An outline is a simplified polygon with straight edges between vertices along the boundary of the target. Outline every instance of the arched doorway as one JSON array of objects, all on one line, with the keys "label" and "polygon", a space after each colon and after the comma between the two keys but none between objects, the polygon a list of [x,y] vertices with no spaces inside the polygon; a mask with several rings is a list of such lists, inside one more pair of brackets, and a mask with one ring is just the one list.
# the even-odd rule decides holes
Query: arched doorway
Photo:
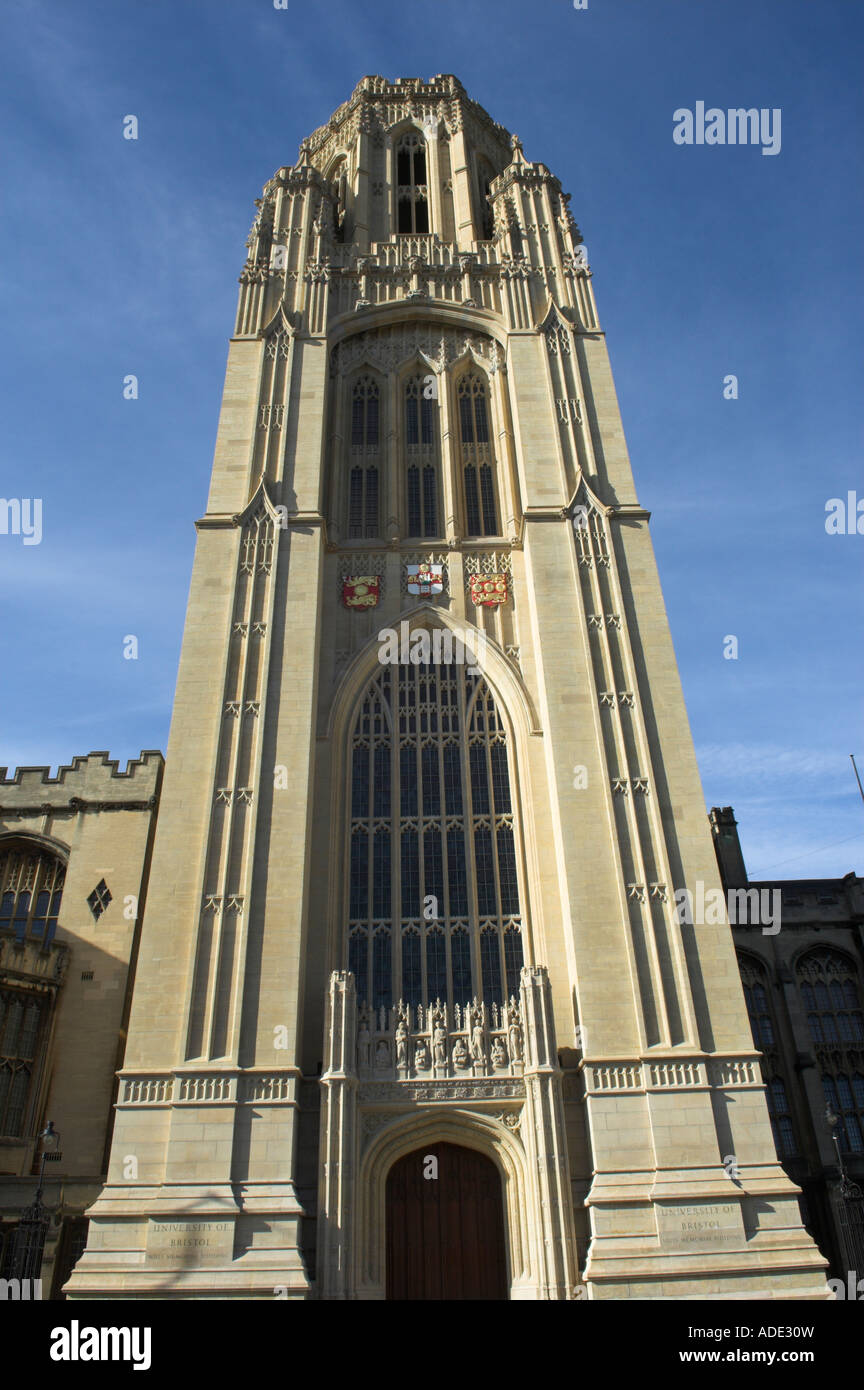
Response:
[{"label": "arched doorway", "polygon": [[440,1141],[423,1146],[397,1160],[388,1174],[386,1190],[387,1299],[397,1300],[505,1300],[508,1296],[502,1189],[498,1169],[490,1159],[475,1150]]}]

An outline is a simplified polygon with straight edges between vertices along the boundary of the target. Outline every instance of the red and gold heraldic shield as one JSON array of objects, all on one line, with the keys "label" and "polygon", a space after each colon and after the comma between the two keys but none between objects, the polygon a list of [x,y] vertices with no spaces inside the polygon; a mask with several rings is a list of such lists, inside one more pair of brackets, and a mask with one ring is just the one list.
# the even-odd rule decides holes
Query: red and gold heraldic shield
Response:
[{"label": "red and gold heraldic shield", "polygon": [[487,575],[470,575],[470,595],[475,605],[493,605],[502,604],[507,601],[508,591],[507,575],[503,573],[495,573]]},{"label": "red and gold heraldic shield", "polygon": [[347,577],[343,579],[342,597],[344,606],[348,608],[364,608],[373,607],[378,604],[380,593],[380,574],[371,576],[361,576]]}]

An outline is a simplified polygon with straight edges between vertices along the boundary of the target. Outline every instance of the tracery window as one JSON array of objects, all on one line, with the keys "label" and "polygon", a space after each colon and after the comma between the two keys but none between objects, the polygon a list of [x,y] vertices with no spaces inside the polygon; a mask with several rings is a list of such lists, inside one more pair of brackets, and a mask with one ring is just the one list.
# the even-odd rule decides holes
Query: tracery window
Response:
[{"label": "tracery window", "polygon": [[770,1121],[774,1137],[776,1150],[779,1158],[794,1156],[799,1152],[785,1082],[780,1076],[774,1076],[766,1081],[766,1088]]},{"label": "tracery window", "polygon": [[407,537],[433,537],[439,535],[439,455],[437,418],[438,402],[427,386],[431,375],[418,375],[407,380],[404,387],[406,475]]},{"label": "tracery window", "polygon": [[762,963],[749,955],[741,954],[738,959],[744,993],[754,1044],[763,1054],[762,1066],[765,1079],[768,1110],[778,1158],[790,1157],[798,1154],[798,1142],[785,1081],[780,1073],[781,1063],[767,973]]},{"label": "tracery window", "polygon": [[484,240],[491,240],[494,235],[494,219],[489,197],[494,172],[486,160],[480,158],[477,167],[480,222],[480,238]]},{"label": "tracery window", "polygon": [[808,1025],[813,1041],[818,1044],[851,1043],[864,1048],[864,1020],[856,971],[853,963],[840,953],[822,948],[807,953],[798,963],[798,972],[802,997],[807,1014]]},{"label": "tracery window", "polygon": [[750,957],[741,955],[739,959],[739,967],[754,1044],[760,1050],[775,1048],[776,1042],[772,1013],[766,988],[766,976],[762,966]]},{"label": "tracery window", "polygon": [[522,961],[522,926],[506,735],[488,685],[463,665],[431,663],[385,667],[366,690],[355,722],[352,741],[348,946],[348,965],[356,977],[358,1000],[377,1008],[399,1001],[425,1004],[440,999],[463,1004],[476,997],[499,1003],[518,993]]},{"label": "tracery window", "polygon": [[837,1134],[842,1148],[853,1153],[864,1153],[864,1018],[858,973],[853,961],[840,952],[819,947],[800,958],[796,968],[810,1033],[820,1066],[823,1091],[826,1101],[838,1117]]},{"label": "tracery window", "polygon": [[0,1136],[19,1137],[23,1134],[28,1116],[28,1105],[37,1070],[37,1060],[40,1054],[50,1003],[49,995],[34,995],[22,990],[4,988],[0,988]]},{"label": "tracery window", "polygon": [[417,130],[409,130],[401,136],[396,147],[397,223],[397,232],[424,234],[429,232],[429,221],[426,146],[422,136]]},{"label": "tracery window", "polygon": [[488,394],[485,383],[479,374],[471,372],[461,377],[457,388],[466,521],[466,531],[469,536],[498,535],[498,527],[494,475],[494,460],[490,436]]},{"label": "tracery window", "polygon": [[27,844],[13,844],[0,851],[0,930],[13,930],[18,941],[34,937],[47,947],[53,939],[56,930],[66,867],[52,855],[40,851]]},{"label": "tracery window", "polygon": [[379,388],[374,378],[366,374],[357,380],[352,389],[351,412],[351,433],[347,535],[350,539],[374,538],[379,535],[380,431],[380,399]]}]

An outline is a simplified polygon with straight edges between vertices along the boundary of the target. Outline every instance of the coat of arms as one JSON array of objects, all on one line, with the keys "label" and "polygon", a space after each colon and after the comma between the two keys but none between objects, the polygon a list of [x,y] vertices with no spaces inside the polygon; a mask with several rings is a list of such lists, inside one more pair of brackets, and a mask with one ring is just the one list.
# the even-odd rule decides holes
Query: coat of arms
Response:
[{"label": "coat of arms", "polygon": [[407,585],[408,594],[426,596],[441,593],[444,587],[443,572],[443,564],[423,562],[416,565],[406,565]]},{"label": "coat of arms", "polygon": [[372,576],[352,576],[343,578],[342,597],[344,606],[348,608],[365,608],[377,606],[380,595],[380,575]]},{"label": "coat of arms", "polygon": [[503,573],[495,573],[488,575],[470,575],[470,595],[475,605],[481,605],[491,606],[506,603],[508,595],[507,575]]}]

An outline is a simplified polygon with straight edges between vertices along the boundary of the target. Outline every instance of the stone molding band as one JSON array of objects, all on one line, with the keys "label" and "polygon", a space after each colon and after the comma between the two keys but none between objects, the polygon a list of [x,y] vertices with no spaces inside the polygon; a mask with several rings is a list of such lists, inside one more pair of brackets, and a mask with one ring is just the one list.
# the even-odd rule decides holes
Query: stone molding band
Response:
[{"label": "stone molding band", "polygon": [[295,1069],[289,1068],[282,1071],[166,1072],[161,1073],[121,1074],[118,1109],[135,1106],[152,1107],[190,1104],[227,1105],[241,1103],[297,1103],[296,1091],[302,1075]]},{"label": "stone molding band", "polygon": [[657,1060],[643,1059],[583,1062],[579,1065],[585,1077],[587,1093],[591,1095],[630,1092],[635,1093],[660,1090],[728,1088],[761,1088],[763,1084],[758,1055],[744,1056],[737,1054],[725,1057],[686,1057]]}]

